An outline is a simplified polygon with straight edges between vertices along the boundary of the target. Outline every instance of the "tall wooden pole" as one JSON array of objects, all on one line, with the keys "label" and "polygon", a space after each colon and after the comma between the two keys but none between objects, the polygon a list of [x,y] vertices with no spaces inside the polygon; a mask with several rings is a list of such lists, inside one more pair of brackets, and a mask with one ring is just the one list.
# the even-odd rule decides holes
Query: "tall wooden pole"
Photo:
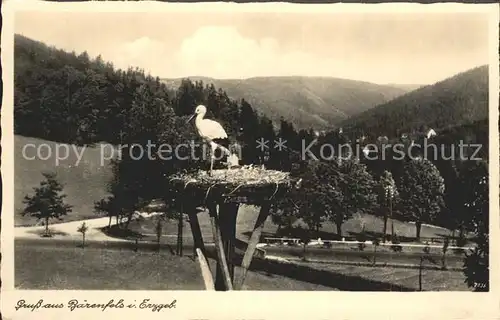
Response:
[{"label": "tall wooden pole", "polygon": [[199,248],[203,254],[205,256],[206,256],[206,252],[205,248],[202,234],[198,218],[197,212],[195,210],[191,210],[188,212],[189,216],[189,221],[192,232],[194,245],[193,246],[194,255],[196,256],[196,249]]},{"label": "tall wooden pole", "polygon": [[[223,245],[227,262],[229,274],[232,282],[234,281],[234,256],[236,240],[236,222],[239,204],[237,203],[225,203],[220,205],[219,206],[219,222]],[[221,282],[222,277],[220,268],[217,268],[216,284],[217,286],[218,278]]]},{"label": "tall wooden pole", "polygon": [[394,239],[394,228],[393,211],[393,205],[392,207],[393,202],[393,198],[392,194],[390,195],[389,204],[390,215],[391,223],[391,241],[395,240]]},{"label": "tall wooden pole", "polygon": [[228,259],[226,258],[220,225],[218,212],[217,211],[216,204],[211,204],[209,207],[210,220],[211,222],[217,256],[217,269],[215,285],[216,290],[221,291],[232,290],[233,288],[230,274],[228,266]]},{"label": "tall wooden pole", "polygon": [[182,256],[183,254],[183,212],[181,212],[179,213],[178,222],[178,228],[177,247],[177,255]]},{"label": "tall wooden pole", "polygon": [[422,291],[422,274],[423,262],[423,258],[421,255],[420,259],[419,272],[419,291]]},{"label": "tall wooden pole", "polygon": [[205,286],[205,290],[215,291],[215,286],[213,282],[212,274],[209,267],[208,262],[200,248],[196,248],[195,251],[196,255],[197,255],[200,266],[201,271]]},{"label": "tall wooden pole", "polygon": [[244,255],[242,263],[242,267],[243,269],[237,282],[237,289],[241,289],[244,283],[249,267],[262,233],[266,219],[269,216],[270,204],[271,203],[267,202],[262,205],[259,214],[257,218],[251,235],[249,240],[247,249]]}]

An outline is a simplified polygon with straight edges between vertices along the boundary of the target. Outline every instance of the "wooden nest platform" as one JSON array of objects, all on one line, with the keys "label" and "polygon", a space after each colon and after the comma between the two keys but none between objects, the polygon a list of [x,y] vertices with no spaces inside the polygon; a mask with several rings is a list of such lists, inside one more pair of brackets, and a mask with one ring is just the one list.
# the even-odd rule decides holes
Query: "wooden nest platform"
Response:
[{"label": "wooden nest platform", "polygon": [[200,171],[193,173],[177,174],[171,177],[171,182],[177,186],[177,190],[181,190],[185,193],[187,192],[192,201],[197,201],[199,205],[205,205],[210,203],[229,202],[233,202],[251,204],[260,206],[263,202],[278,198],[296,185],[296,181],[290,177],[290,173],[280,171],[263,169],[259,167],[245,166],[239,168],[214,170],[211,176],[208,171]]},{"label": "wooden nest platform", "polygon": [[[256,249],[259,240],[272,203],[287,193],[291,188],[298,187],[297,182],[286,172],[265,169],[258,167],[244,166],[239,168],[230,169],[214,170],[211,175],[206,171],[200,171],[192,173],[177,174],[171,177],[170,181],[180,193],[184,212],[188,214],[196,251],[207,290],[215,290],[224,291],[242,288],[249,267],[253,257],[263,255]],[[260,206],[260,211],[248,243],[244,243],[244,256],[241,264],[243,271],[235,282],[234,274],[236,222],[239,204],[249,204]],[[213,238],[217,254],[217,268],[215,284],[206,257],[205,248],[197,216],[196,206],[207,206],[212,226]],[[182,248],[181,237],[178,241],[178,252],[182,252]],[[182,234],[182,221],[179,220],[179,234]]]}]

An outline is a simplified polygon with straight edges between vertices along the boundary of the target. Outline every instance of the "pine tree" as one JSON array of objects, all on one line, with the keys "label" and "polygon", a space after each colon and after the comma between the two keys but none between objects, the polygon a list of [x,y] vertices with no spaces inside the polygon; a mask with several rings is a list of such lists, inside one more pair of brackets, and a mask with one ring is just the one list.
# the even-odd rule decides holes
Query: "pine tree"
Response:
[{"label": "pine tree", "polygon": [[280,124],[280,128],[277,139],[281,139],[284,147],[275,146],[275,140],[269,142],[270,148],[277,148],[276,155],[279,160],[279,164],[282,171],[290,171],[292,167],[294,153],[298,153],[301,147],[298,141],[298,135],[294,128],[292,124],[282,118],[281,119]]},{"label": "pine tree", "polygon": [[23,203],[27,205],[21,213],[23,215],[29,215],[37,218],[38,219],[43,219],[45,223],[45,234],[49,236],[49,220],[53,218],[62,219],[62,217],[71,212],[72,206],[65,203],[63,199],[67,196],[62,193],[64,187],[57,181],[55,173],[43,173],[45,180],[41,181],[40,186],[33,189],[36,193],[32,196],[25,196]]},{"label": "pine tree", "polygon": [[256,141],[262,136],[259,132],[259,120],[257,115],[248,102],[242,99],[241,103],[239,119],[239,123],[241,124],[241,140],[243,147],[243,155],[242,160],[244,164],[258,164],[259,162],[258,158],[259,152],[257,148]]},{"label": "pine tree", "polygon": [[258,138],[260,140],[261,139],[268,142],[268,146],[271,146],[270,148],[257,148],[257,153],[259,160],[259,164],[264,164],[269,169],[281,170],[280,163],[280,159],[276,149],[272,148],[271,143],[272,144],[276,138],[276,133],[275,133],[272,121],[268,117],[263,116],[260,120],[259,131],[260,134]]}]

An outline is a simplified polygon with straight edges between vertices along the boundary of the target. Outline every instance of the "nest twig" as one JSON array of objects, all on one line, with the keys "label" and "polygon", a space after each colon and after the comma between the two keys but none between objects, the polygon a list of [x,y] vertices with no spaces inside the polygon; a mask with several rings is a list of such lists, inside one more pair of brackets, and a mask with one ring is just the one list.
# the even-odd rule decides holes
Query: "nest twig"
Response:
[{"label": "nest twig", "polygon": [[177,182],[182,185],[183,190],[187,190],[188,185],[193,198],[198,198],[203,202],[209,201],[209,196],[217,198],[220,197],[224,198],[241,196],[246,197],[248,202],[254,202],[259,203],[265,199],[270,200],[277,196],[279,190],[283,190],[293,186],[293,180],[288,172],[284,172],[275,170],[267,170],[260,167],[244,166],[240,168],[230,169],[214,170],[210,176],[207,171],[200,171],[193,173],[178,173],[170,178],[170,182]]},{"label": "nest twig", "polygon": [[211,175],[206,171],[200,171],[193,173],[183,173],[172,176],[170,180],[173,181],[177,180],[186,181],[201,185],[211,185],[215,184],[220,185],[235,186],[233,187],[256,185],[272,185],[288,183],[290,182],[290,174],[286,172],[274,170],[267,170],[259,167],[243,166],[244,167],[233,169],[229,169],[213,170],[212,175]]}]

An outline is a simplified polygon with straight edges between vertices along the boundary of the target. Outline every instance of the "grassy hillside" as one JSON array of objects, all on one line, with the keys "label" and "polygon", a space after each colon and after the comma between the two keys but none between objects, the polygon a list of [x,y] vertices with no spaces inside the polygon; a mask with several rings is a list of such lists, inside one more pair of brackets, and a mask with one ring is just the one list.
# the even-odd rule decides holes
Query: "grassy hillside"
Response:
[{"label": "grassy hillside", "polygon": [[[60,161],[59,165],[55,164],[56,159],[55,152],[57,144],[54,142],[20,136],[16,135],[14,143],[15,160],[15,188],[14,201],[15,211],[14,220],[16,226],[32,224],[36,222],[34,218],[22,216],[18,213],[24,209],[23,198],[27,195],[33,195],[33,188],[38,186],[43,179],[42,172],[49,171],[57,173],[58,180],[64,184],[64,191],[67,195],[66,202],[73,206],[73,212],[64,218],[65,222],[94,217],[93,208],[94,201],[104,198],[107,194],[107,185],[112,177],[111,169],[109,161],[104,161],[104,166],[100,165],[101,154],[99,145],[93,148],[87,147],[84,151],[80,162],[77,166],[78,157],[73,148],[80,154],[83,147],[70,146],[68,159]],[[38,157],[33,160],[26,159],[37,155],[34,147],[28,147],[25,153],[27,157],[23,157],[23,146],[30,144],[37,146],[46,145],[40,149],[42,158],[46,158],[49,146],[53,156],[44,161]]]},{"label": "grassy hillside", "polygon": [[368,135],[376,136],[381,135],[395,136],[400,133],[417,129],[423,125],[437,128],[450,127],[488,118],[488,66],[481,66],[459,74],[432,85],[423,87],[395,99],[387,103],[378,106],[344,121],[341,125],[364,131]]},{"label": "grassy hillside", "polygon": [[[342,79],[321,77],[297,77],[260,77],[236,80],[224,80],[201,77],[191,77],[190,80],[201,80],[205,83],[212,84],[217,88],[222,88],[233,99],[245,99],[258,111],[267,116],[274,121],[279,121],[280,117],[292,122],[296,127],[301,128],[313,127],[326,129],[332,127],[332,125],[349,117],[391,100],[409,91],[406,89],[374,84],[365,82]],[[169,88],[178,88],[182,79],[163,79]]]}]

